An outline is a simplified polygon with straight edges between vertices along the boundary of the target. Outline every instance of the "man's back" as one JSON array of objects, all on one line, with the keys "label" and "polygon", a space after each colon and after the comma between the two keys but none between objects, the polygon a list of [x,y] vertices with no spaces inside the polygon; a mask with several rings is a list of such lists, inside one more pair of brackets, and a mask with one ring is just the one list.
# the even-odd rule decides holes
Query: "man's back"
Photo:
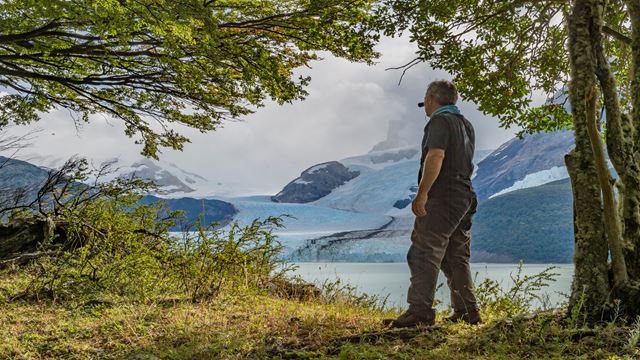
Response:
[{"label": "man's back", "polygon": [[423,169],[423,163],[430,146],[440,148],[445,150],[445,155],[439,175],[431,189],[434,194],[440,191],[451,190],[462,187],[472,190],[471,180],[471,176],[473,172],[473,159],[475,147],[475,133],[472,125],[462,114],[448,113],[441,113],[432,117],[425,127],[422,143],[422,155],[420,163],[421,164],[418,176],[418,182],[420,182]]}]

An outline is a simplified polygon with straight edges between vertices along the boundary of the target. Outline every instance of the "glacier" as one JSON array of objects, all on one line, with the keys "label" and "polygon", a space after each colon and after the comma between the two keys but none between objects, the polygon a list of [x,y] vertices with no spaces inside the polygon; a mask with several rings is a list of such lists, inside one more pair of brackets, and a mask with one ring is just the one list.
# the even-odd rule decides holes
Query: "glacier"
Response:
[{"label": "glacier", "polygon": [[489,199],[517,190],[539,186],[556,181],[568,178],[569,176],[566,166],[555,166],[549,169],[536,172],[531,174],[527,174],[524,179],[516,181],[511,187],[502,190],[490,196]]},{"label": "glacier", "polygon": [[[235,218],[242,224],[248,224],[255,218],[262,218],[288,213],[297,218],[284,218],[285,228],[273,231],[285,248],[285,256],[295,261],[356,261],[379,262],[404,262],[415,218],[409,205],[415,195],[421,150],[415,146],[402,146],[397,148],[373,150],[366,154],[344,158],[338,161],[352,171],[360,171],[359,176],[335,188],[327,195],[317,200],[306,203],[272,203],[269,196],[231,197],[213,197],[231,203],[240,211]],[[481,150],[476,153],[475,164],[487,156],[492,150]],[[405,206],[394,207],[400,200]],[[324,164],[319,164],[309,169],[316,169]]]},{"label": "glacier", "polygon": [[[256,218],[265,219],[270,216],[292,215],[293,217],[284,216],[282,221],[284,228],[280,229],[276,228],[273,232],[288,252],[298,248],[305,240],[344,231],[349,231],[357,229],[372,229],[382,226],[391,220],[390,216],[362,213],[320,206],[313,204],[281,203],[272,202],[269,196],[250,196],[246,197],[211,197],[215,199],[225,201],[233,204],[239,210],[234,219],[241,226],[249,225]],[[230,228],[230,224],[220,230],[226,231]]]}]

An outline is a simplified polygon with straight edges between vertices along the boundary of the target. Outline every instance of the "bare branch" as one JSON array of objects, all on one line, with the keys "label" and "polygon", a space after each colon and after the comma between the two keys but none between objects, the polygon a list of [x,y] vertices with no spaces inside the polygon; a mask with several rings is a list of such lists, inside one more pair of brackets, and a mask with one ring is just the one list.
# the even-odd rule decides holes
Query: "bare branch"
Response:
[{"label": "bare branch", "polygon": [[629,46],[632,44],[632,39],[629,37],[617,31],[606,25],[605,24],[602,28],[603,33],[604,33]]}]

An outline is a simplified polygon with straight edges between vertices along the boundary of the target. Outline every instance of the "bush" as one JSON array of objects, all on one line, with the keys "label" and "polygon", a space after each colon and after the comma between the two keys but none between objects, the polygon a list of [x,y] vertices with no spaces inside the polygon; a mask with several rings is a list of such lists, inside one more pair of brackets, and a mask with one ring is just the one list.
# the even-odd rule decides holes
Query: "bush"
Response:
[{"label": "bush", "polygon": [[170,262],[171,273],[175,275],[177,281],[188,296],[194,301],[214,295],[223,289],[256,289],[265,287],[266,283],[273,282],[281,278],[289,269],[283,265],[281,258],[282,246],[276,239],[272,233],[273,227],[282,227],[282,219],[278,217],[269,217],[264,220],[256,219],[249,225],[242,227],[235,220],[227,233],[215,228],[219,224],[213,223],[206,227],[196,224],[196,231],[188,231],[182,232],[182,237],[176,243],[170,255],[174,258]]},{"label": "bush", "polygon": [[84,160],[68,162],[62,170],[52,175],[38,195],[38,201],[9,215],[13,219],[41,218],[55,219],[56,226],[64,228],[63,232],[58,231],[39,245],[41,256],[32,261],[24,272],[29,281],[14,297],[51,298],[57,300],[70,300],[85,301],[90,298],[116,296],[142,301],[160,297],[187,298],[194,301],[215,295],[224,289],[245,289],[258,288],[275,277],[281,277],[289,268],[282,266],[279,255],[282,247],[272,233],[273,227],[283,227],[281,217],[257,218],[249,225],[242,227],[235,220],[227,232],[219,228],[221,223],[202,224],[198,221],[179,235],[169,230],[184,219],[182,212],[169,212],[161,202],[143,205],[139,201],[154,184],[137,179],[117,179],[103,183],[96,180],[92,186],[84,185],[91,178],[98,178],[106,173],[105,169],[89,170]]},{"label": "bush", "polygon": [[522,275],[523,263],[521,260],[515,274],[511,273],[510,277],[513,282],[512,287],[505,291],[497,281],[492,279],[486,279],[477,286],[475,290],[476,296],[481,310],[495,318],[511,317],[531,311],[535,301],[547,308],[548,301],[540,295],[540,291],[556,278],[559,274],[552,272],[558,267],[550,266],[538,274],[530,275]]}]

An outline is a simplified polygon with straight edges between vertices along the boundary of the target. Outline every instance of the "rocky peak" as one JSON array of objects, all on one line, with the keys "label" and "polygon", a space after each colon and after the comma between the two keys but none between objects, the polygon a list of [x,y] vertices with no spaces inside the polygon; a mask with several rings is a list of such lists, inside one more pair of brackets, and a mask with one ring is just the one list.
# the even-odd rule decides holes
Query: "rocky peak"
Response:
[{"label": "rocky peak", "polygon": [[303,171],[300,176],[289,183],[277,194],[271,198],[273,202],[290,203],[305,203],[317,200],[329,194],[334,189],[340,186],[359,175],[360,171],[352,171],[339,162],[335,161],[331,161],[313,166]]}]

